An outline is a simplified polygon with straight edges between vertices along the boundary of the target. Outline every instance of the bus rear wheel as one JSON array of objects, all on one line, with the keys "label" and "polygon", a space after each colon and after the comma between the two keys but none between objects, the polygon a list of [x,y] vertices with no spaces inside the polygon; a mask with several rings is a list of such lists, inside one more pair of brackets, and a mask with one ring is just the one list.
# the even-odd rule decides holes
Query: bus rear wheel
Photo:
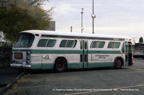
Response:
[{"label": "bus rear wheel", "polygon": [[115,62],[115,66],[113,66],[117,69],[123,68],[122,67],[123,63],[121,59],[116,59]]},{"label": "bus rear wheel", "polygon": [[65,59],[61,58],[58,58],[55,63],[55,68],[54,68],[56,72],[62,72],[66,71],[66,63]]}]

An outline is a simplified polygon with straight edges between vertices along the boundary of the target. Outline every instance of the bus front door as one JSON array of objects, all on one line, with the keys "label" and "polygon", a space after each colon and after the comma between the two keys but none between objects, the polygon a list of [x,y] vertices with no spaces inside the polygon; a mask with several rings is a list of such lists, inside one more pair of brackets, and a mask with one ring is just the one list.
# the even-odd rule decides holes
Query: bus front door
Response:
[{"label": "bus front door", "polygon": [[81,51],[80,58],[80,68],[87,68],[88,66],[88,42],[83,40],[82,40],[80,44]]},{"label": "bus front door", "polygon": [[125,49],[126,55],[125,55],[126,57],[125,60],[126,58],[125,62],[127,66],[131,66],[133,64],[132,51],[132,43],[130,42],[126,42],[125,45]]}]

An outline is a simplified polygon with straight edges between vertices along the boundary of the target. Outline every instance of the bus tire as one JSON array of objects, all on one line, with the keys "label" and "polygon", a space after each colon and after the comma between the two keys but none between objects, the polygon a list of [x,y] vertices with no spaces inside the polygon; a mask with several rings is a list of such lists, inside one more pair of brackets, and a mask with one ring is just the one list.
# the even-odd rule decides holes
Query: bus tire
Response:
[{"label": "bus tire", "polygon": [[123,63],[122,59],[118,58],[119,59],[116,59],[114,63],[115,63],[115,64],[114,68],[118,69],[122,68]]},{"label": "bus tire", "polygon": [[54,70],[57,72],[62,72],[66,71],[67,65],[66,60],[63,58],[59,58],[55,61]]}]

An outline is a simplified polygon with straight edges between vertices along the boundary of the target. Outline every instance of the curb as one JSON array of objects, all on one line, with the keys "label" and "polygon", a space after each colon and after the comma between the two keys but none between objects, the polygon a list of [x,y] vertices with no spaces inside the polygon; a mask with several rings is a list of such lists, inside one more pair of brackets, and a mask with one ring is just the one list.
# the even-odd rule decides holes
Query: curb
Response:
[{"label": "curb", "polygon": [[1,95],[14,85],[18,79],[19,79],[26,73],[22,72],[21,74],[17,76],[15,80],[10,83],[4,88],[0,91],[0,95]]}]

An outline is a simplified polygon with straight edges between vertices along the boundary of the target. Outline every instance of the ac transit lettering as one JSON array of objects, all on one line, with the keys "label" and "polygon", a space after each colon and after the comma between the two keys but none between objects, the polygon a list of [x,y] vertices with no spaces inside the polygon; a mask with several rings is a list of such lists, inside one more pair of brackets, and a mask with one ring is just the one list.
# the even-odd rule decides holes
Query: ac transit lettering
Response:
[{"label": "ac transit lettering", "polygon": [[109,55],[96,55],[94,56],[102,59],[104,59],[111,56]]}]

